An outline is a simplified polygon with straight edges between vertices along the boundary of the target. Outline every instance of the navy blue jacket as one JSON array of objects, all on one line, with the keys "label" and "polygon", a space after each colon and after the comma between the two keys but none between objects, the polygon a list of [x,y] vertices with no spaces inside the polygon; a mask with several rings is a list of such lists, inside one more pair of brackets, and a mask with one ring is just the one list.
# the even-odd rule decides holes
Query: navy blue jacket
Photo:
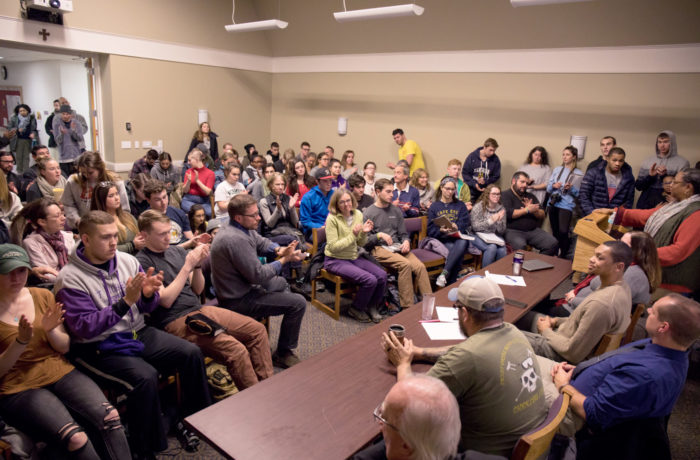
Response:
[{"label": "navy blue jacket", "polygon": [[470,228],[470,215],[465,203],[458,200],[450,203],[445,203],[439,200],[432,203],[428,211],[428,225],[427,230],[428,236],[444,241],[454,240],[455,239],[440,231],[440,227],[433,223],[433,220],[441,216],[445,216],[451,222],[457,225],[459,231],[466,234]]},{"label": "navy blue jacket", "polygon": [[407,203],[411,206],[404,212],[400,205],[398,209],[402,209],[403,216],[407,218],[412,217],[416,217],[420,215],[420,193],[414,186],[408,185],[408,191],[400,191],[395,188],[393,192],[393,200],[399,200],[400,203]]},{"label": "navy blue jacket", "polygon": [[605,170],[608,162],[601,162],[600,165],[587,171],[582,182],[579,194],[579,199],[581,207],[585,216],[589,215],[593,210],[601,208],[611,208],[622,206],[629,208],[633,208],[635,179],[630,166],[626,162],[621,169],[622,179],[612,199],[608,199],[608,190]]},{"label": "navy blue jacket", "polygon": [[481,187],[483,188],[488,185],[496,182],[500,179],[501,165],[500,160],[496,154],[488,157],[484,163],[480,158],[480,152],[483,148],[483,146],[476,149],[467,156],[464,162],[462,170],[462,178],[470,187],[472,200],[475,200],[481,193],[476,189],[477,179],[480,172],[482,173],[486,183]]}]

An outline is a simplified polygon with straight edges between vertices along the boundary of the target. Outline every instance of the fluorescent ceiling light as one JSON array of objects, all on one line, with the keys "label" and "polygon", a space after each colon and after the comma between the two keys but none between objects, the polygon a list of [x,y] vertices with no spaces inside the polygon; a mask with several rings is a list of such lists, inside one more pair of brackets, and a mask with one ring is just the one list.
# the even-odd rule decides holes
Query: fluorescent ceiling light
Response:
[{"label": "fluorescent ceiling light", "polygon": [[555,4],[566,3],[571,3],[589,1],[593,0],[510,0],[513,7],[534,6]]},{"label": "fluorescent ceiling light", "polygon": [[287,22],[275,19],[259,21],[226,25],[224,29],[228,32],[244,32],[268,30],[284,29],[288,26]]},{"label": "fluorescent ceiling light", "polygon": [[405,16],[419,16],[423,14],[424,8],[414,4],[402,4],[404,5],[399,5],[383,7],[337,12],[333,12],[336,22],[345,22],[358,20],[375,19],[389,18]]}]

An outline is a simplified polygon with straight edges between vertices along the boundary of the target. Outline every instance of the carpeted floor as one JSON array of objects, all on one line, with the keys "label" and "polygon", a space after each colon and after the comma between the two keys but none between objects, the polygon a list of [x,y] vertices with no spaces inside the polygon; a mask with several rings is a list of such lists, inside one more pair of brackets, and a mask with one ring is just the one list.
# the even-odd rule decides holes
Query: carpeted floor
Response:
[{"label": "carpeted floor", "polygon": [[[674,460],[700,460],[700,418],[697,411],[700,406],[700,351],[693,358],[687,382],[676,404],[669,423],[669,435]],[[362,324],[342,314],[340,320],[336,321],[309,304],[301,329],[298,351],[299,357],[304,360],[349,337],[371,326],[372,324]],[[178,440],[170,437],[168,450],[158,455],[159,460],[186,459],[191,460],[223,458],[217,451],[203,441],[197,452],[189,453],[181,449]],[[274,350],[279,333],[280,318],[271,318],[270,333],[270,343]],[[569,291],[571,284],[565,284],[556,289],[553,294]],[[349,301],[344,301],[343,308],[349,306]],[[276,373],[282,371],[275,368]],[[324,298],[329,294],[323,294]],[[377,349],[379,353],[379,343]]]}]

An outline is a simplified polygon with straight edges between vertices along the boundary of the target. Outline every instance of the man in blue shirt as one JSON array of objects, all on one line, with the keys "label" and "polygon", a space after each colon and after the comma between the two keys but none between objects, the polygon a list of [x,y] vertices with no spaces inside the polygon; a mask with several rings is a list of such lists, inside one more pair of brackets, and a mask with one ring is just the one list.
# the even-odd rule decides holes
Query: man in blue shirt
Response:
[{"label": "man in blue shirt", "polygon": [[420,194],[416,188],[410,185],[408,181],[409,177],[409,167],[399,163],[394,170],[394,183],[393,200],[392,204],[400,208],[405,218],[418,216],[420,213]]},{"label": "man in blue shirt", "polygon": [[332,194],[331,192],[333,176],[327,168],[322,167],[317,170],[313,174],[319,184],[304,195],[300,204],[300,220],[307,240],[311,240],[312,229],[323,227],[329,212],[329,204]]},{"label": "man in blue shirt", "polygon": [[[650,339],[641,340],[614,351],[573,366],[567,363],[552,363],[551,372],[554,389],[571,395],[570,409],[576,426],[579,449],[584,448],[588,452],[605,451],[610,457],[619,458],[610,450],[625,449],[628,455],[636,448],[639,455],[633,458],[659,458],[658,444],[651,443],[649,439],[655,439],[652,433],[647,432],[642,436],[625,439],[625,435],[638,434],[641,430],[632,427],[648,426],[651,421],[664,419],[669,415],[685,383],[688,367],[688,349],[700,336],[700,304],[677,294],[672,294],[659,299],[648,311],[646,326]],[[665,439],[665,422],[660,422],[660,436]],[[545,384],[545,391],[551,394],[553,386]]]}]

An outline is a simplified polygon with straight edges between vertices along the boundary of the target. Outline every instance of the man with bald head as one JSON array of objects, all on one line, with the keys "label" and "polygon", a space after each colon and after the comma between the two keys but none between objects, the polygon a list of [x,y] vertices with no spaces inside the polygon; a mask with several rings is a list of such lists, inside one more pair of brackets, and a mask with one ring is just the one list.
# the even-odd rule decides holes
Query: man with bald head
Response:
[{"label": "man with bald head", "polygon": [[675,403],[685,384],[688,368],[688,350],[700,337],[700,304],[678,294],[671,294],[660,299],[649,308],[645,327],[650,338],[634,342],[616,350],[573,366],[565,362],[557,363],[547,360],[539,360],[545,374],[550,373],[551,378],[545,378],[545,391],[549,399],[558,392],[571,395],[569,411],[573,412],[578,454],[583,458],[670,459],[666,429],[666,423]]}]

